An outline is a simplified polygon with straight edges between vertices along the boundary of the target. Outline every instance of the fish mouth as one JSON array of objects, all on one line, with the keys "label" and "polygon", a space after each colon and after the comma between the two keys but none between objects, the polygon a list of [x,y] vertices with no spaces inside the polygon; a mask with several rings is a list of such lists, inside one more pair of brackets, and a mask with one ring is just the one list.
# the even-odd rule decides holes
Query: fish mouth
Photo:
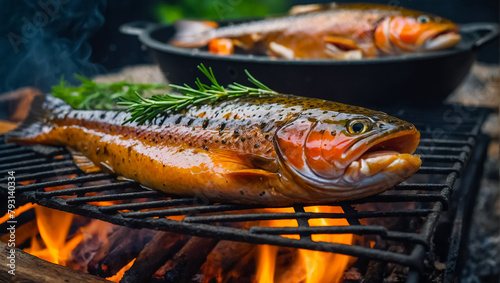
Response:
[{"label": "fish mouth", "polygon": [[461,37],[458,33],[456,28],[448,28],[437,32],[433,35],[428,37],[424,42],[422,46],[425,50],[431,51],[444,49],[452,47],[456,45],[460,41]]},{"label": "fish mouth", "polygon": [[[395,185],[407,179],[419,169],[421,165],[421,160],[419,156],[413,154],[419,142],[420,134],[417,130],[406,130],[408,131],[399,132],[377,141],[364,151],[359,157],[349,164],[344,173],[344,182],[357,185],[354,186],[358,188],[370,188],[369,194],[375,194]],[[362,194],[365,190],[359,190]]]},{"label": "fish mouth", "polygon": [[379,139],[369,146],[365,150],[362,156],[373,153],[376,153],[380,151],[392,151],[403,154],[403,153],[412,154],[416,149],[418,145],[420,138],[420,134],[416,129],[407,130],[398,132]]}]

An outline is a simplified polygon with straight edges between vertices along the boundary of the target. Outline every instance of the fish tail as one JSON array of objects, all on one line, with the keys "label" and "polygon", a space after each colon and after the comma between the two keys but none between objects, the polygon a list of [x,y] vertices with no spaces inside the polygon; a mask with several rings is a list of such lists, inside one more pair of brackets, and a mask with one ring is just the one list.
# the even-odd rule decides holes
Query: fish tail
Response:
[{"label": "fish tail", "polygon": [[217,23],[209,21],[182,20],[175,21],[175,25],[177,32],[169,43],[178,47],[183,47],[187,48],[200,47],[208,44],[209,41],[214,38],[215,33],[214,32],[217,27]]},{"label": "fish tail", "polygon": [[33,143],[44,143],[43,134],[53,127],[50,119],[52,115],[56,110],[58,111],[66,109],[72,109],[70,105],[60,99],[53,97],[53,96],[44,94],[36,96],[32,101],[30,110],[26,119],[21,122],[17,128],[11,131],[6,134],[6,142]]}]

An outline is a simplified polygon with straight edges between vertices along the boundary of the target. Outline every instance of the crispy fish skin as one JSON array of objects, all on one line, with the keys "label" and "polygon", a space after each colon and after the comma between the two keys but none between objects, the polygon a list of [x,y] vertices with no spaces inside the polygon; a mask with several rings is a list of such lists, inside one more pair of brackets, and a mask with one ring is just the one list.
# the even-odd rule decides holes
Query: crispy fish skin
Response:
[{"label": "crispy fish skin", "polygon": [[[412,153],[418,144],[419,136],[413,125],[380,112],[323,100],[284,95],[276,95],[268,97],[245,97],[199,106],[192,106],[178,113],[168,113],[157,118],[148,125],[121,124],[131,116],[124,112],[75,110],[57,98],[42,95],[34,100],[30,115],[19,128],[8,135],[8,140],[20,143],[62,145],[68,146],[81,153],[99,167],[152,188],[177,195],[196,196],[214,201],[250,204],[285,205],[301,202],[316,203],[358,198],[378,193],[407,178],[420,167],[420,159]],[[373,145],[385,149],[398,150],[397,154],[391,154],[393,159],[403,155],[404,168],[395,170],[385,181],[367,187],[363,176],[375,175],[386,167],[401,165],[385,160],[378,165],[378,171],[363,175],[367,165],[362,164],[360,157]],[[337,137],[343,140],[335,152],[328,151],[327,158],[333,158],[334,168],[327,168],[315,154],[317,142],[334,144],[339,141],[332,138],[336,131]],[[372,130],[361,134],[349,134],[346,129],[361,119],[370,120]],[[392,137],[401,144],[392,145],[387,141]],[[372,157],[370,152],[368,162],[385,155]],[[343,174],[350,170],[354,171],[348,178]],[[350,145],[350,149],[340,152],[346,145]],[[335,171],[337,176],[330,178],[329,174]],[[300,140],[304,135],[308,137],[307,141]]]},{"label": "crispy fish skin", "polygon": [[169,43],[178,47],[192,48],[204,46],[208,44],[210,52],[225,55],[233,54],[232,48],[228,48],[228,40],[232,40],[234,45],[250,52],[266,54],[273,57],[289,59],[357,59],[400,54],[408,52],[424,52],[443,49],[454,46],[460,39],[457,25],[443,18],[421,12],[386,5],[368,4],[345,4],[323,5],[314,4],[305,6],[300,9],[306,11],[290,15],[216,28],[203,22],[181,20],[176,23],[177,33]]}]

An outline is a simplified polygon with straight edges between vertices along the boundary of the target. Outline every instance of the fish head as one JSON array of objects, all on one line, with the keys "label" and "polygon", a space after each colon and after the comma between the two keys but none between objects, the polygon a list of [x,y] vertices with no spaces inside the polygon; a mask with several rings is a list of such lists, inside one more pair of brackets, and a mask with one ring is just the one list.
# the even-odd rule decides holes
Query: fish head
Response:
[{"label": "fish head", "polygon": [[373,111],[369,114],[331,113],[325,110],[320,118],[304,117],[299,117],[280,128],[275,135],[275,144],[280,162],[284,172],[290,173],[296,181],[317,191],[341,197],[355,198],[377,193],[405,180],[419,169],[421,162],[419,156],[413,154],[419,142],[420,134],[412,124],[380,112]]},{"label": "fish head", "polygon": [[449,48],[454,46],[459,42],[461,37],[458,33],[458,26],[450,21],[432,15],[422,14],[418,15],[395,16],[387,17],[380,22],[375,31],[375,43],[377,47],[387,53],[412,52],[422,52],[438,50]]}]

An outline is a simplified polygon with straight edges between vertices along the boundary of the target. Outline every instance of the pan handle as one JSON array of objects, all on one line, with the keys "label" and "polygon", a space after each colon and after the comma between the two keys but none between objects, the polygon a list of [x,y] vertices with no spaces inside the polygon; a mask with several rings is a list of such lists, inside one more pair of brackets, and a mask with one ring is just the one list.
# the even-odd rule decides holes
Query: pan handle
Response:
[{"label": "pan handle", "polygon": [[491,23],[482,22],[478,23],[469,23],[460,25],[460,31],[470,33],[487,32],[474,42],[472,48],[474,49],[478,48],[497,37],[498,37],[499,33],[499,28],[497,23]]},{"label": "pan handle", "polygon": [[124,34],[131,35],[139,36],[142,32],[149,28],[153,26],[156,26],[157,24],[149,22],[143,21],[133,21],[135,22],[131,22],[123,24],[119,27],[119,31]]}]

